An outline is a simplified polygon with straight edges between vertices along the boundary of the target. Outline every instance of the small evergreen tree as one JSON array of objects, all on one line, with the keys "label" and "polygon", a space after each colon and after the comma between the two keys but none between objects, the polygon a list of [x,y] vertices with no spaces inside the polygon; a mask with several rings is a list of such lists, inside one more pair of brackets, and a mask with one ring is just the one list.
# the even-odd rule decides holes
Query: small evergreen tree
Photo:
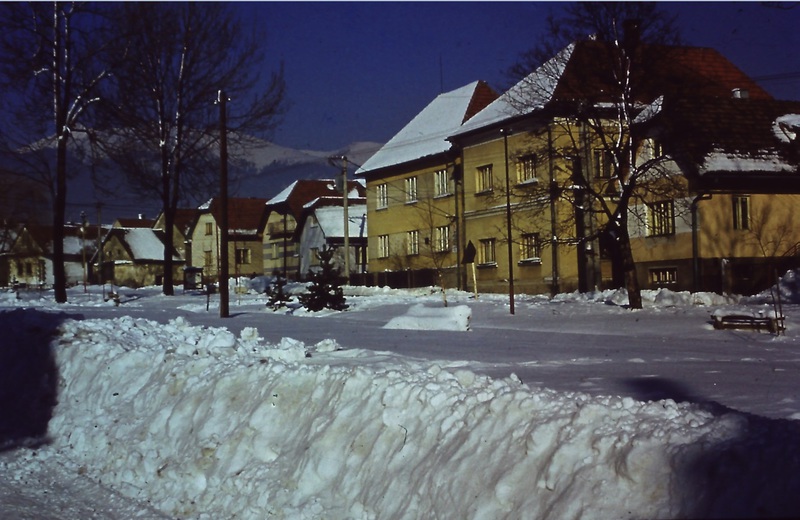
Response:
[{"label": "small evergreen tree", "polygon": [[327,308],[334,310],[345,310],[348,306],[345,302],[342,287],[343,278],[340,273],[340,269],[334,265],[333,256],[335,249],[331,248],[324,248],[317,253],[320,260],[320,270],[316,272],[309,270],[308,275],[311,282],[307,292],[299,297],[302,305],[310,311],[317,311]]},{"label": "small evergreen tree", "polygon": [[266,293],[268,298],[266,306],[275,311],[283,307],[286,307],[291,298],[284,290],[287,282],[280,274],[275,274],[275,281],[267,287]]}]

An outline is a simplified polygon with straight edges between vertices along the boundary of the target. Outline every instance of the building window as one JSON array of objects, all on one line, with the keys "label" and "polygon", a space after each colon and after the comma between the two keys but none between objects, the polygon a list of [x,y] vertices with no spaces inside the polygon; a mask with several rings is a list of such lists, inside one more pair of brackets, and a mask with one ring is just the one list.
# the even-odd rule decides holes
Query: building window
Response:
[{"label": "building window", "polygon": [[243,265],[251,263],[251,250],[248,248],[236,248],[236,256],[235,260],[237,265]]},{"label": "building window", "polygon": [[376,187],[377,201],[377,208],[379,209],[388,207],[389,202],[388,193],[388,184],[384,183],[380,184]]},{"label": "building window", "polygon": [[319,267],[321,262],[319,254],[319,248],[315,247],[311,248],[310,249],[309,267]]},{"label": "building window", "polygon": [[204,265],[208,268],[212,267],[213,265],[213,260],[212,251],[204,251]]},{"label": "building window", "polygon": [[434,172],[434,196],[438,197],[450,195],[451,194],[450,187],[450,181],[448,173],[446,169],[445,169]]},{"label": "building window", "polygon": [[481,239],[478,254],[478,261],[479,265],[496,265],[495,246],[497,241],[493,238],[488,239]]},{"label": "building window", "polygon": [[446,252],[450,250],[450,230],[449,226],[440,226],[435,229],[434,240],[434,247],[436,252]]},{"label": "building window", "polygon": [[389,255],[389,235],[379,235],[378,238],[378,258],[387,258]]},{"label": "building window", "polygon": [[404,182],[405,186],[406,202],[410,203],[417,201],[417,176],[406,178]]},{"label": "building window", "polygon": [[412,230],[407,233],[407,255],[419,255],[419,230]]},{"label": "building window", "polygon": [[649,222],[648,236],[662,236],[673,235],[675,232],[674,201],[662,201],[657,203],[648,204],[649,215],[648,224]]},{"label": "building window", "polygon": [[213,233],[213,223],[209,222],[205,223],[205,235],[208,236],[212,235]]},{"label": "building window", "polygon": [[677,281],[677,268],[656,268],[649,271],[650,284],[658,286],[671,285],[675,285]]},{"label": "building window", "polygon": [[540,261],[541,257],[539,233],[528,233],[522,235],[520,245],[521,261],[536,262]]},{"label": "building window", "polygon": [[735,230],[750,230],[750,196],[735,196],[732,198],[733,202],[733,225]]},{"label": "building window", "polygon": [[476,175],[476,193],[485,193],[493,191],[493,165],[486,165],[477,168]]},{"label": "building window", "polygon": [[610,151],[602,149],[598,149],[593,151],[593,162],[594,174],[596,178],[609,179],[612,177],[613,165],[613,158]]},{"label": "building window", "polygon": [[517,182],[520,184],[534,182],[537,180],[537,165],[538,159],[536,155],[530,154],[532,155],[526,155],[519,158],[516,164],[517,174]]}]

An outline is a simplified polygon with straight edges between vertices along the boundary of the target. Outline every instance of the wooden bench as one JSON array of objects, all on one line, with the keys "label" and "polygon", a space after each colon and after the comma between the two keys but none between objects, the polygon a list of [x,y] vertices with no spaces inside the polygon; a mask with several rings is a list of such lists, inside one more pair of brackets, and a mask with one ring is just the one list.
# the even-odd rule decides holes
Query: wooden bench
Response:
[{"label": "wooden bench", "polygon": [[783,322],[783,318],[755,316],[740,314],[720,315],[712,314],[713,325],[715,329],[747,329],[759,331],[765,329],[772,333],[777,333],[786,329]]}]

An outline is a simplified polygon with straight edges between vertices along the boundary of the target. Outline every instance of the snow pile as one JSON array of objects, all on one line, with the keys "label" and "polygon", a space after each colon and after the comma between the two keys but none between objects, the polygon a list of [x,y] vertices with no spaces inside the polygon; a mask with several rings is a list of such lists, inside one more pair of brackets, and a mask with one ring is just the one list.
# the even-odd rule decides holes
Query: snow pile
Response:
[{"label": "snow pile", "polygon": [[452,307],[443,307],[437,308],[427,307],[421,303],[410,307],[405,315],[392,318],[384,327],[388,329],[432,330],[469,331],[469,323],[471,316],[471,308],[465,305],[460,305]]},{"label": "snow pile", "polygon": [[765,516],[791,513],[800,480],[800,451],[797,423],[769,421],[667,400],[645,403],[629,398],[596,397],[529,388],[515,376],[499,381],[461,369],[445,370],[437,363],[360,350],[342,350],[330,339],[310,347],[289,338],[271,346],[251,327],[236,335],[225,329],[197,328],[180,318],[163,325],[148,320],[123,317],[112,320],[64,321],[54,345],[58,373],[59,403],[48,428],[53,444],[44,451],[74,466],[74,470],[174,517],[204,519],[231,518],[495,518],[641,518],[727,515]]}]

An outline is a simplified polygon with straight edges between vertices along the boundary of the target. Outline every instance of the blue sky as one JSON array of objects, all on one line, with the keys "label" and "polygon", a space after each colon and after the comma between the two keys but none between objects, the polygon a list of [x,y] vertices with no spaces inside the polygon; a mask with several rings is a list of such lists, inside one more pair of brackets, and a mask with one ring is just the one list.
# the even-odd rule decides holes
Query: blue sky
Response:
[{"label": "blue sky", "polygon": [[[557,2],[252,2],[239,5],[264,42],[270,68],[284,62],[290,108],[273,139],[278,145],[330,151],[356,141],[386,142],[441,91],[452,90],[480,78],[499,90],[506,84],[505,71],[540,38],[548,11],[562,7]],[[663,2],[664,9],[676,13],[687,44],[716,48],[752,78],[767,78],[759,83],[780,99],[800,99],[800,5],[783,10],[754,2]],[[791,78],[779,80],[767,77],[795,73]]]}]

